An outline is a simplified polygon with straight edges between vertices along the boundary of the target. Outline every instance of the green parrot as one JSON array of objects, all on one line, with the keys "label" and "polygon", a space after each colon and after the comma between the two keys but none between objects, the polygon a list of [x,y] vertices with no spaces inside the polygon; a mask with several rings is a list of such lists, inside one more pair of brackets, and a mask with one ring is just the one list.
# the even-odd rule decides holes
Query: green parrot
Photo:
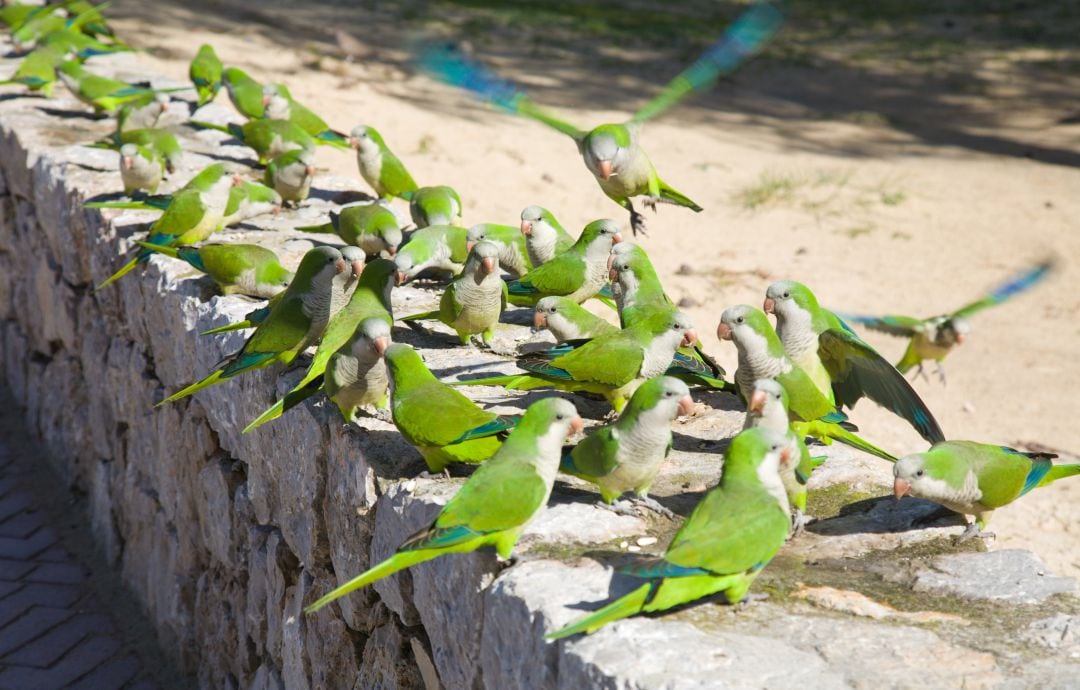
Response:
[{"label": "green parrot", "polygon": [[894,490],[897,500],[907,495],[934,501],[955,512],[975,517],[975,521],[969,525],[961,540],[976,536],[994,536],[983,532],[993,512],[997,509],[1009,504],[1034,489],[1048,485],[1059,479],[1080,474],[1080,464],[1053,464],[1055,454],[1022,452],[1008,447],[965,441],[948,441],[935,444],[927,451],[902,457],[894,466]]},{"label": "green parrot", "polygon": [[658,376],[642,383],[633,394],[624,410],[614,422],[591,434],[571,449],[564,451],[560,467],[561,471],[586,480],[598,486],[603,502],[610,505],[627,492],[633,492],[638,501],[657,512],[673,517],[672,513],[647,495],[672,446],[671,424],[677,416],[690,414],[694,404],[686,384],[672,377]]},{"label": "green parrot", "polygon": [[764,304],[765,312],[775,314],[777,321],[776,331],[790,359],[807,373],[823,395],[848,409],[864,396],[906,420],[927,442],[936,443],[945,440],[942,430],[925,404],[900,372],[853,332],[838,316],[820,306],[815,296],[805,285],[793,281],[778,281],[768,287]]},{"label": "green parrot", "polygon": [[570,249],[531,271],[520,279],[510,282],[508,288],[510,301],[513,305],[534,307],[538,300],[546,296],[563,296],[580,303],[598,294],[607,280],[607,258],[613,245],[623,241],[619,228],[615,220],[601,219],[588,224]]},{"label": "green parrot", "polygon": [[433,225],[461,225],[462,204],[458,193],[450,186],[440,186],[424,187],[414,190],[409,197],[410,203],[409,207],[411,217],[418,229]]},{"label": "green parrot", "polygon": [[423,272],[430,269],[448,271],[454,275],[460,274],[468,255],[467,244],[467,230],[462,227],[446,225],[433,225],[418,229],[410,235],[408,240],[397,253],[394,258],[398,273],[397,284],[401,285],[414,279]]},{"label": "green parrot", "polygon": [[842,426],[847,420],[847,416],[817,388],[810,376],[790,358],[764,312],[749,305],[738,305],[724,310],[717,332],[719,339],[733,341],[738,351],[738,368],[734,376],[737,391],[745,401],[750,402],[754,383],[759,379],[776,379],[785,389],[789,397],[789,411],[796,433],[813,436],[826,443],[836,440],[895,463],[896,457],[860,438]]},{"label": "green parrot", "polygon": [[268,213],[274,213],[279,212],[283,202],[280,195],[273,189],[258,182],[250,181],[242,181],[233,187],[230,193],[220,227],[225,227],[239,223],[250,218]]},{"label": "green parrot", "polygon": [[577,347],[564,347],[518,357],[517,366],[528,373],[523,375],[508,375],[458,381],[454,385],[500,385],[510,389],[526,390],[547,387],[568,391],[584,391],[603,395],[617,413],[621,412],[627,400],[642,382],[666,372],[679,345],[689,346],[696,342],[697,337],[689,317],[679,312],[671,313],[662,312],[630,328],[595,338]]},{"label": "green parrot", "polygon": [[75,60],[69,60],[58,64],[57,74],[77,99],[91,106],[99,113],[114,113],[124,105],[133,101],[138,101],[143,104],[156,101],[156,95],[184,89],[172,89],[158,90],[134,85],[121,81],[91,73]]},{"label": "green parrot", "polygon": [[[303,400],[317,392],[329,362],[353,336],[362,321],[369,318],[379,318],[389,326],[393,324],[392,308],[390,298],[395,270],[393,263],[385,259],[378,259],[363,267],[363,251],[355,247],[347,247],[343,250],[356,250],[358,259],[352,262],[355,275],[359,275],[356,285],[344,307],[335,313],[327,324],[315,354],[303,378],[281,399],[265,411],[244,429],[244,434],[276,418]],[[358,265],[362,273],[357,272]]]},{"label": "green parrot", "polygon": [[580,633],[591,633],[608,623],[641,613],[660,612],[721,592],[728,603],[735,604],[743,599],[756,577],[783,545],[790,530],[789,506],[779,475],[779,465],[790,460],[791,450],[784,437],[762,429],[750,429],[742,432],[733,439],[725,455],[723,471],[719,484],[707,493],[676,534],[662,557],[644,560],[621,571],[646,581],[639,588],[610,604],[549,635],[547,639],[560,639]]},{"label": "green parrot", "polygon": [[329,222],[321,225],[296,227],[296,231],[314,233],[333,233],[349,244],[361,247],[372,258],[376,258],[384,252],[391,257],[395,256],[402,241],[403,234],[396,216],[389,208],[380,203],[374,203],[343,207],[340,211],[329,211]]},{"label": "green parrot", "polygon": [[196,120],[189,120],[188,124],[197,128],[211,129],[229,134],[256,152],[259,164],[264,166],[274,158],[293,149],[314,150],[315,140],[302,129],[293,123],[283,120],[255,119],[241,125],[230,123],[224,126]]},{"label": "green parrot", "polygon": [[[313,613],[340,597],[408,567],[446,554],[471,552],[485,546],[493,546],[501,558],[508,559],[518,539],[527,526],[546,506],[552,490],[563,440],[581,429],[582,421],[570,401],[554,398],[545,398],[530,405],[518,424],[495,455],[475,471],[439,513],[430,526],[408,538],[392,556],[319,599],[304,610]],[[408,346],[392,345],[390,350]]]},{"label": "green parrot", "polygon": [[407,442],[414,446],[423,457],[432,473],[441,472],[451,462],[480,463],[493,456],[502,444],[501,435],[517,423],[517,418],[502,416],[483,410],[457,390],[439,381],[426,366],[418,353],[408,345],[397,343],[389,347],[385,354],[390,380],[391,413],[394,424]]},{"label": "green parrot", "polygon": [[189,66],[189,77],[194,85],[198,94],[197,107],[201,107],[214,100],[222,85],[222,78],[223,66],[212,46],[204,43],[199,49]]},{"label": "green parrot", "polygon": [[36,48],[24,57],[15,71],[10,78],[0,81],[0,85],[20,84],[32,91],[40,91],[47,97],[51,97],[54,86],[57,79],[56,69],[59,64],[65,60],[66,51],[47,45],[43,45]]},{"label": "green parrot", "polygon": [[300,353],[320,338],[332,314],[340,308],[345,295],[343,287],[349,276],[345,259],[339,251],[332,247],[323,246],[314,248],[305,254],[291,283],[266,319],[251,335],[240,350],[228,357],[209,375],[159,402],[156,407],[176,401],[235,376],[279,362],[287,365]]},{"label": "green parrot", "polygon": [[0,22],[4,23],[11,31],[17,30],[22,26],[31,18],[37,14],[45,12],[52,13],[59,9],[59,5],[37,5],[19,2],[0,6]]},{"label": "green parrot", "polygon": [[1000,304],[1038,284],[1053,272],[1055,261],[1046,259],[1003,282],[979,299],[950,313],[923,319],[906,316],[892,315],[879,317],[852,315],[843,315],[847,319],[884,333],[909,339],[907,349],[896,367],[899,372],[904,373],[917,366],[916,376],[924,375],[923,362],[934,360],[941,383],[945,384],[945,374],[942,362],[955,346],[962,344],[971,330],[969,318],[986,308]]},{"label": "green parrot", "polygon": [[587,340],[617,332],[619,328],[590,312],[573,300],[565,297],[551,296],[540,299],[536,304],[534,318],[534,330],[548,329],[559,343],[581,340]]},{"label": "green parrot", "polygon": [[38,47],[48,47],[58,50],[64,55],[73,54],[79,59],[84,60],[92,56],[120,52],[130,52],[133,48],[111,37],[108,43],[103,42],[75,28],[65,28],[48,34],[37,43]]},{"label": "green parrot", "polygon": [[350,133],[349,143],[357,152],[357,158],[360,174],[380,198],[396,197],[408,200],[418,187],[404,165],[387,146],[382,137],[372,126],[358,125]]},{"label": "green parrot", "polygon": [[570,249],[576,241],[558,222],[552,213],[543,207],[533,205],[525,208],[521,214],[520,232],[526,237],[526,246],[529,259],[533,267],[537,267]]},{"label": "green parrot", "polygon": [[500,248],[492,242],[483,240],[472,245],[461,274],[453,280],[443,293],[438,310],[406,316],[400,319],[407,323],[430,319],[436,319],[454,329],[463,344],[468,344],[474,335],[480,334],[485,345],[490,347],[498,321],[506,306],[507,288],[498,271]]},{"label": "green parrot", "polygon": [[307,199],[316,170],[314,163],[316,153],[309,149],[294,149],[280,154],[272,159],[267,165],[264,175],[264,184],[274,189],[281,197],[283,201],[295,205]]},{"label": "green parrot", "polygon": [[144,95],[121,105],[116,113],[117,127],[118,132],[156,128],[161,117],[168,109],[170,100],[166,94],[157,92],[149,92]]},{"label": "green parrot", "polygon": [[352,336],[331,358],[327,364],[322,387],[327,396],[335,403],[346,422],[354,421],[360,408],[366,406],[372,406],[379,409],[388,409],[388,390],[389,380],[383,356],[391,343],[391,328],[381,317],[369,317],[362,321]]},{"label": "green parrot", "polygon": [[[160,157],[164,162],[166,171],[170,174],[174,173],[183,160],[183,151],[176,137],[168,129],[150,128],[115,132],[107,138],[90,145],[91,147],[118,150],[125,144],[133,144],[144,147]],[[87,204],[88,207],[103,207],[105,206]]]},{"label": "green parrot", "polygon": [[805,515],[808,495],[807,484],[814,469],[824,462],[825,457],[812,457],[802,437],[792,430],[789,416],[787,391],[775,379],[759,379],[753,382],[753,390],[749,399],[746,420],[744,428],[762,428],[779,435],[785,436],[793,450],[793,456],[790,462],[781,465],[780,474],[792,511],[792,533],[795,537],[804,531],[806,522]]},{"label": "green parrot", "polygon": [[[46,39],[52,34],[62,31],[82,33],[88,36],[100,35],[109,37],[116,45],[116,49],[127,48],[123,43],[119,42],[104,22],[102,14],[103,5],[96,6],[86,2],[70,2],[48,4],[36,7],[30,12],[18,18],[17,25],[12,27],[12,38],[17,46]],[[14,15],[23,14],[21,10]]]},{"label": "green parrot", "polygon": [[138,242],[141,247],[184,261],[199,271],[208,275],[218,286],[223,294],[241,294],[258,298],[269,299],[282,292],[292,281],[293,273],[282,266],[275,252],[257,245],[249,244],[222,244],[218,243],[204,244],[200,247],[182,246],[177,247]]},{"label": "green parrot", "polygon": [[[195,175],[184,185],[174,193],[144,196],[136,200],[109,202],[84,202],[84,208],[117,208],[165,211],[182,192],[197,191],[203,198],[204,204],[217,206],[226,204],[232,192],[230,188],[242,184],[240,176],[230,174],[224,163],[215,163],[208,166]],[[121,147],[116,146],[116,151]]]},{"label": "green parrot", "polygon": [[264,86],[262,94],[265,118],[287,120],[297,125],[310,135],[319,143],[346,149],[350,148],[349,137],[330,128],[324,120],[308,108],[293,99],[287,87],[282,84],[269,84]]},{"label": "green parrot", "polygon": [[140,145],[128,143],[121,146],[119,153],[119,168],[125,194],[130,196],[139,191],[145,191],[154,194],[160,184],[165,170],[164,160],[153,151]]},{"label": "green parrot", "polygon": [[249,120],[264,118],[263,86],[241,69],[233,67],[223,69],[221,80],[234,107],[242,116]]},{"label": "green parrot", "polygon": [[488,223],[471,226],[467,232],[467,248],[471,250],[473,244],[482,241],[487,241],[494,244],[498,249],[498,262],[500,267],[515,278],[523,276],[533,268],[528,256],[525,239],[517,227]]}]

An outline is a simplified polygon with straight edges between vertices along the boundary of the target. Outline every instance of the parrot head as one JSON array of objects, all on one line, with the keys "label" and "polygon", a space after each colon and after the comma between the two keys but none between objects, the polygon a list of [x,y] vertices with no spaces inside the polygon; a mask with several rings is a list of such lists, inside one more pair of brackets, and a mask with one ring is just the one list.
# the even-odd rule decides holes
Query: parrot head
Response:
[{"label": "parrot head", "polygon": [[[669,315],[662,312],[657,315],[663,319],[664,330],[660,334],[665,340],[674,340],[674,347],[690,347],[699,341],[691,319],[687,314],[678,311]],[[653,319],[647,319],[645,323],[647,328]]]},{"label": "parrot head", "polygon": [[357,328],[360,335],[360,344],[380,358],[384,356],[391,343],[391,329],[384,319],[379,317],[370,317],[361,321]]},{"label": "parrot head", "polygon": [[926,453],[916,453],[903,457],[893,465],[894,483],[894,494],[897,500],[905,496],[912,496],[936,500],[944,498],[948,491],[948,484],[933,475],[934,468],[930,466],[930,459]]},{"label": "parrot head", "polygon": [[587,166],[594,175],[600,179],[607,180],[617,175],[629,161],[632,142],[630,131],[623,125],[609,125],[597,126],[587,134],[582,143],[582,152]]},{"label": "parrot head", "polygon": [[649,415],[655,415],[663,424],[668,424],[678,416],[689,415],[693,410],[694,403],[687,384],[676,378],[668,376],[657,376],[643,383],[634,393],[629,403],[629,409],[636,409],[640,418]]},{"label": "parrot head", "polygon": [[957,317],[952,317],[944,320],[938,327],[935,334],[934,344],[943,348],[949,348],[955,345],[962,345],[971,330],[971,326],[969,321],[963,318]]},{"label": "parrot head", "polygon": [[[621,243],[614,246],[609,256],[609,279],[620,286],[624,294],[631,295],[635,292],[641,280],[641,274],[644,268],[650,265],[649,260],[645,252],[641,247],[628,243]],[[628,245],[624,250],[623,245]]]},{"label": "parrot head", "polygon": [[411,254],[407,252],[397,253],[394,257],[394,264],[396,268],[395,274],[396,276],[395,284],[400,286],[407,282],[412,276],[414,268],[414,260]]},{"label": "parrot head", "polygon": [[262,90],[262,102],[264,109],[264,117],[271,119],[288,120],[290,116],[290,102],[283,91],[282,87],[277,84],[266,84]]},{"label": "parrot head", "polygon": [[499,247],[491,241],[481,240],[472,245],[469,256],[466,262],[465,272],[472,272],[480,279],[492,274],[497,274],[498,265]]},{"label": "parrot head", "polygon": [[359,279],[363,272],[365,266],[366,256],[365,252],[361,248],[351,245],[346,245],[340,249],[342,256],[345,260],[350,271],[349,279],[346,282],[346,289],[350,288],[355,281]]},{"label": "parrot head", "polygon": [[402,230],[398,227],[396,218],[391,214],[387,214],[391,216],[391,223],[380,225],[377,229],[377,233],[385,246],[385,250],[391,257],[395,256],[403,238]]},{"label": "parrot head", "polygon": [[131,171],[134,165],[135,157],[139,155],[139,151],[137,146],[133,144],[124,144],[120,150],[120,166],[123,171]]},{"label": "parrot head", "polygon": [[555,229],[552,223],[553,218],[547,210],[539,206],[534,205],[525,208],[521,213],[521,220],[520,229],[523,235],[528,237],[534,234],[555,234]]},{"label": "parrot head", "polygon": [[381,150],[385,145],[382,138],[376,130],[372,127],[364,125],[358,125],[351,130],[349,140],[350,145],[361,153],[367,153]]},{"label": "parrot head", "polygon": [[293,287],[302,286],[305,290],[315,283],[325,283],[346,271],[348,267],[346,260],[338,249],[330,246],[319,246],[308,251],[301,260],[294,278]]},{"label": "parrot head", "polygon": [[775,314],[778,320],[787,323],[795,323],[806,322],[808,326],[813,314],[817,309],[818,305],[816,298],[809,288],[798,282],[785,280],[774,282],[767,290],[763,308],[765,312]]},{"label": "parrot head", "polygon": [[488,224],[479,224],[468,228],[466,236],[466,250],[471,252],[475,244],[481,241],[488,241],[495,244],[502,244],[494,240],[488,240]]},{"label": "parrot head", "polygon": [[738,349],[750,352],[767,352],[772,344],[771,340],[779,341],[767,317],[764,312],[749,305],[738,305],[726,309],[723,313],[717,331],[718,338],[722,340],[732,340]]},{"label": "parrot head", "polygon": [[568,399],[551,396],[540,399],[529,406],[507,440],[507,445],[512,444],[513,437],[520,434],[529,437],[536,437],[539,448],[551,450],[548,454],[557,458],[561,456],[561,448],[566,439],[582,431],[584,424],[575,407]]},{"label": "parrot head", "polygon": [[725,454],[723,478],[740,476],[755,475],[785,506],[785,512],[788,512],[786,494],[779,476],[780,467],[793,461],[795,453],[787,436],[774,431],[758,428],[743,430],[732,441]]},{"label": "parrot head", "polygon": [[761,427],[777,431],[785,431],[789,428],[788,399],[786,391],[780,383],[773,379],[763,379],[754,380],[752,393],[749,400],[747,412],[749,420],[748,426]]},{"label": "parrot head", "polygon": [[622,242],[620,227],[616,221],[609,219],[601,219],[589,223],[583,230],[578,242],[586,246],[589,253],[602,251],[604,256],[609,254],[613,245]]}]

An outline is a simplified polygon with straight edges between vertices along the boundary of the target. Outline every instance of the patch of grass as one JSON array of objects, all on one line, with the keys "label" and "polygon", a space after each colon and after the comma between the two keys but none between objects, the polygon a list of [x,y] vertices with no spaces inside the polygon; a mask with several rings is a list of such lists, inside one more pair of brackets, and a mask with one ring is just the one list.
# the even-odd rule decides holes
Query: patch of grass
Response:
[{"label": "patch of grass", "polygon": [[896,191],[882,191],[880,194],[880,202],[887,206],[896,206],[902,203],[906,200],[906,193],[900,189]]},{"label": "patch of grass", "polygon": [[754,210],[766,205],[778,203],[789,200],[793,197],[795,191],[802,183],[793,175],[772,173],[767,171],[760,176],[758,181],[736,192],[735,200],[738,205],[750,210]]}]

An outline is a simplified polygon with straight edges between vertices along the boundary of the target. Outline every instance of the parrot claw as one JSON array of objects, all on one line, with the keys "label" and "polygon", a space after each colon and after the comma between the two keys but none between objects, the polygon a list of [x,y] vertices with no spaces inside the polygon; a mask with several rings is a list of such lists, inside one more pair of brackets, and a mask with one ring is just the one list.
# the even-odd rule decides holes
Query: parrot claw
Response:
[{"label": "parrot claw", "polygon": [[676,514],[651,497],[645,496],[640,496],[634,499],[634,503],[640,507],[646,508],[664,517],[671,519],[676,519]]},{"label": "parrot claw", "polygon": [[959,544],[976,537],[987,541],[996,539],[996,534],[991,532],[982,531],[977,522],[971,522],[967,527],[963,533],[958,537],[956,543]]},{"label": "parrot claw", "polygon": [[619,500],[609,504],[602,501],[596,503],[598,507],[612,512],[618,515],[630,517],[638,517],[638,512],[635,507],[630,501],[624,500]]},{"label": "parrot claw", "polygon": [[922,363],[920,363],[917,368],[917,369],[911,380],[915,380],[921,377],[926,381],[930,381],[925,371]]},{"label": "parrot claw", "polygon": [[768,593],[762,592],[747,592],[737,605],[737,610],[741,612],[747,610],[753,603],[758,602],[765,601],[769,599]]},{"label": "parrot claw", "polygon": [[938,362],[936,366],[936,372],[942,385],[944,386],[947,385],[946,381],[946,377],[944,368],[941,362]]},{"label": "parrot claw", "polygon": [[632,209],[631,214],[631,227],[634,235],[636,236],[640,234],[647,237],[648,233],[646,229],[646,224],[644,215]]},{"label": "parrot claw", "polygon": [[788,539],[793,539],[798,537],[805,533],[806,529],[805,528],[814,518],[807,516],[802,510],[796,509],[794,510],[792,524],[792,529]]}]

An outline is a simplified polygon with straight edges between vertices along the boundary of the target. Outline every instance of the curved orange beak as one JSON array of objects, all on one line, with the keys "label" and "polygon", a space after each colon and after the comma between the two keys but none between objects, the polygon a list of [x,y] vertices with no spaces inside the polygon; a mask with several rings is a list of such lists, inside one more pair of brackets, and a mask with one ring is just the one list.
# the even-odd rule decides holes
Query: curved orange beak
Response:
[{"label": "curved orange beak", "polygon": [[340,274],[344,272],[347,267],[347,262],[343,259],[338,259],[335,264],[335,270],[336,274]]},{"label": "curved orange beak", "polygon": [[790,464],[794,456],[793,450],[789,447],[782,450],[779,457],[781,467],[788,467]]},{"label": "curved orange beak", "polygon": [[759,415],[762,413],[767,399],[767,394],[763,391],[758,390],[753,392],[750,399],[749,410],[753,413]]},{"label": "curved orange beak", "polygon": [[574,435],[578,434],[582,432],[584,428],[584,424],[582,418],[579,416],[575,416],[570,422],[570,433],[568,434],[568,438]]},{"label": "curved orange beak", "polygon": [[613,283],[617,282],[618,278],[618,273],[614,267],[609,267],[609,280]]},{"label": "curved orange beak", "polygon": [[600,175],[603,180],[608,180],[613,174],[613,165],[610,160],[598,161],[598,166],[600,171]]},{"label": "curved orange beak", "polygon": [[547,328],[547,320],[546,315],[542,312],[534,312],[533,323],[535,330],[542,330]]},{"label": "curved orange beak", "polygon": [[466,247],[467,252],[471,252],[476,243],[476,241],[472,240],[467,240]]},{"label": "curved orange beak", "polygon": [[351,262],[354,277],[359,277],[362,273],[364,269],[365,265],[365,261],[358,259]]},{"label": "curved orange beak", "polygon": [[485,275],[493,273],[496,269],[497,264],[495,257],[484,257],[481,262],[483,271]]},{"label": "curved orange beak", "polygon": [[262,98],[262,104],[265,108],[269,103],[271,99],[269,95],[263,95]]},{"label": "curved orange beak", "polygon": [[763,305],[763,309],[765,312],[770,314],[775,313],[775,301],[771,298],[765,298]]},{"label": "curved orange beak", "polygon": [[133,160],[131,156],[123,156],[121,159],[121,167],[124,169],[128,169],[132,168],[133,164]]},{"label": "curved orange beak", "polygon": [[316,173],[316,167],[313,165],[309,165],[305,167],[305,172],[308,177],[314,177]]},{"label": "curved orange beak", "polygon": [[621,243],[623,240],[621,233],[615,233],[612,237],[612,241],[613,245],[616,244]]},{"label": "curved orange beak", "polygon": [[681,343],[681,347],[689,347],[693,345],[698,341],[698,337],[694,329],[688,329],[684,334]]},{"label": "curved orange beak", "polygon": [[957,333],[956,336],[955,341],[957,345],[959,345],[963,344],[966,338],[966,336],[965,335],[961,333]]},{"label": "curved orange beak", "polygon": [[242,177],[238,174],[234,174],[232,180],[232,186],[234,187],[242,185],[244,181]]},{"label": "curved orange beak", "polygon": [[355,137],[349,137],[348,142],[351,148],[358,149],[359,147],[359,140]]},{"label": "curved orange beak", "polygon": [[527,236],[531,236],[532,230],[533,225],[531,221],[522,220],[520,226],[520,230],[523,235]]},{"label": "curved orange beak", "polygon": [[396,255],[397,251],[397,247],[392,246],[388,246],[386,250],[388,254],[392,257]]},{"label": "curved orange beak", "polygon": [[376,338],[373,342],[374,348],[379,355],[379,356],[383,356],[385,352],[389,346],[390,342],[389,337],[383,336],[382,337]]},{"label": "curved orange beak", "polygon": [[901,478],[898,477],[894,479],[894,495],[897,501],[898,500],[905,496],[911,495],[911,486],[909,482]]},{"label": "curved orange beak", "polygon": [[167,101],[160,101],[160,104],[162,112],[164,112],[168,111],[169,107],[169,101],[165,100]]},{"label": "curved orange beak", "polygon": [[694,402],[691,396],[689,394],[680,399],[678,407],[679,415],[684,416],[688,415],[694,410]]},{"label": "curved orange beak", "polygon": [[406,282],[407,278],[407,273],[403,271],[397,271],[396,276],[396,285],[400,286]]},{"label": "curved orange beak", "polygon": [[717,335],[720,340],[732,340],[732,331],[731,327],[727,324],[721,322],[717,329]]}]

